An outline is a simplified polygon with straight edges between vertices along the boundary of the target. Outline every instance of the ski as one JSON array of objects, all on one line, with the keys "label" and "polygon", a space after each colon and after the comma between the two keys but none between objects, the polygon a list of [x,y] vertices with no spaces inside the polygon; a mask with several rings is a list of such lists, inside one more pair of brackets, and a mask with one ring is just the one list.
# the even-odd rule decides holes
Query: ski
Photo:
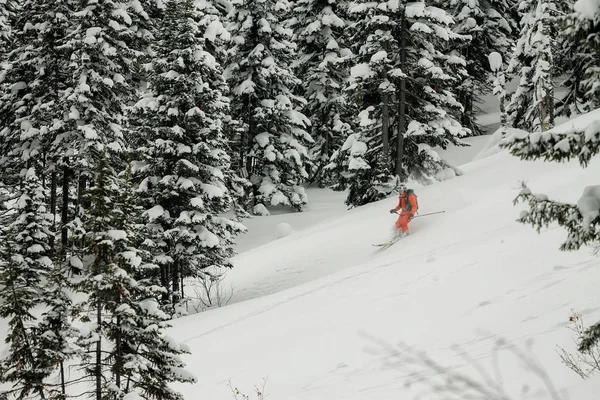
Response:
[{"label": "ski", "polygon": [[378,247],[387,248],[391,246],[396,243],[402,239],[406,237],[407,236],[401,236],[397,237],[388,242],[381,243],[377,244],[373,244],[373,246]]},{"label": "ski", "polygon": [[400,240],[402,238],[398,238],[389,242],[377,244],[373,244],[373,246],[377,247],[381,247],[386,248],[391,246]]}]

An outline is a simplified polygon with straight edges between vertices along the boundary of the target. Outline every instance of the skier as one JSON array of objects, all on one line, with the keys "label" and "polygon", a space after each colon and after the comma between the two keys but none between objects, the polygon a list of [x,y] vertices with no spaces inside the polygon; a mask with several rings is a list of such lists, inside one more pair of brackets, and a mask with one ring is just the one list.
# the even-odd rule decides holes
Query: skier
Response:
[{"label": "skier", "polygon": [[395,237],[404,237],[408,235],[408,224],[414,217],[418,210],[418,206],[417,197],[412,189],[407,189],[406,184],[400,184],[395,188],[399,195],[399,203],[395,208],[390,210],[390,213],[395,213],[401,209],[401,212],[395,224],[395,229],[394,231]]}]

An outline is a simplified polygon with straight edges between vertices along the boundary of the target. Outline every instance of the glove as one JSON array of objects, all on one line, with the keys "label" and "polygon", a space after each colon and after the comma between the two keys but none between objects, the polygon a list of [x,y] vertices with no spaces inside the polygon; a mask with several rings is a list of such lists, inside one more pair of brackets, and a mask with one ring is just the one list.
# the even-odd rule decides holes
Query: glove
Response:
[{"label": "glove", "polygon": [[390,212],[390,214],[396,213],[395,209],[391,209]]}]

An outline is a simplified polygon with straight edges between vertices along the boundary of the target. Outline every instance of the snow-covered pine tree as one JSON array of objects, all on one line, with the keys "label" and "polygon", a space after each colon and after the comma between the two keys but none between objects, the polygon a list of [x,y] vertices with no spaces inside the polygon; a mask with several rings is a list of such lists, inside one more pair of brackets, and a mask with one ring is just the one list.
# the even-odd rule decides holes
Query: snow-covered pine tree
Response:
[{"label": "snow-covered pine tree", "polygon": [[114,316],[117,320],[116,327],[111,336],[115,341],[114,360],[113,374],[118,378],[123,392],[134,393],[149,399],[182,400],[182,396],[168,385],[173,382],[195,382],[195,378],[184,370],[185,365],[179,356],[190,352],[189,348],[176,342],[163,334],[169,326],[170,315],[160,310],[159,300],[167,290],[156,283],[155,277],[160,273],[160,266],[152,263],[153,257],[151,252],[143,250],[146,230],[142,219],[143,208],[135,195],[130,168],[123,174],[124,190],[117,195],[118,204],[115,210],[115,219],[117,227],[127,234],[127,240],[120,243],[122,250],[117,256],[118,266],[124,271],[117,295],[121,304],[115,311]]},{"label": "snow-covered pine tree", "polygon": [[300,110],[306,103],[305,99],[294,94],[295,87],[301,84],[291,68],[296,55],[296,45],[291,41],[292,30],[283,25],[290,10],[290,3],[286,0],[236,0],[230,18],[232,22],[229,28],[235,44],[230,50],[226,76],[232,89],[232,116],[243,123],[237,151],[252,184],[253,213],[268,215],[267,205],[291,206],[300,211],[308,200],[302,183],[309,177],[306,168],[309,158],[306,146],[314,141],[306,130],[311,122]]},{"label": "snow-covered pine tree", "polygon": [[164,19],[158,33],[157,47],[148,94],[134,106],[135,139],[134,143],[136,163],[135,174],[139,192],[146,211],[148,236],[146,244],[155,257],[153,262],[161,266],[160,283],[170,292],[172,305],[176,305],[183,296],[183,278],[202,276],[203,270],[210,266],[229,267],[234,237],[245,229],[242,225],[221,215],[232,208],[232,199],[225,180],[230,171],[230,160],[226,152],[228,148],[221,126],[230,106],[221,91],[225,84],[220,66],[202,44],[202,33],[194,22],[202,18],[191,0],[168,1]]},{"label": "snow-covered pine tree", "polygon": [[351,207],[359,206],[383,199],[392,191],[396,179],[390,172],[390,162],[382,157],[382,152],[380,148],[377,155],[374,151],[369,152],[369,141],[375,142],[379,136],[380,126],[373,117],[376,113],[374,106],[369,106],[359,114],[360,121],[357,128],[357,132],[349,135],[342,147],[332,155],[330,164],[325,167],[331,174],[337,178],[332,188],[339,191],[348,190],[348,195],[344,203]]},{"label": "snow-covered pine tree", "polygon": [[[394,187],[393,158],[395,147],[390,145],[393,128],[391,116],[398,102],[395,96],[399,87],[399,78],[403,75],[400,65],[401,39],[397,33],[405,25],[400,14],[399,4],[389,4],[388,2],[370,3],[363,1],[349,4],[349,13],[352,21],[350,25],[356,56],[356,65],[352,67],[349,90],[350,98],[359,110],[356,132],[348,159],[345,163],[352,173],[346,205],[358,206],[381,199],[389,194]],[[358,162],[357,156],[362,157],[364,163]]]},{"label": "snow-covered pine tree", "polygon": [[9,50],[10,46],[10,40],[12,27],[11,26],[11,20],[14,16],[16,9],[17,5],[16,1],[12,0],[0,0],[0,70],[1,72],[5,53]]},{"label": "snow-covered pine tree", "polygon": [[[233,45],[230,32],[226,28],[226,17],[231,10],[232,4],[225,0],[194,2],[196,10],[194,18],[200,36],[199,39],[205,51],[215,58],[219,67],[219,78],[214,82],[221,92],[223,97],[229,99],[231,95],[231,90],[227,83],[220,78],[223,72],[221,68],[227,61],[227,51]],[[241,175],[239,168],[241,164],[239,151],[235,151],[234,138],[241,134],[241,121],[235,119],[231,114],[229,103],[222,116],[221,128],[226,138],[226,146],[225,150],[230,157],[230,168],[223,170],[225,184],[229,190],[237,220],[249,217],[244,205],[246,201],[246,192],[251,186],[250,182]]]},{"label": "snow-covered pine tree", "polygon": [[[11,33],[12,51],[6,55],[7,70],[0,82],[0,125],[2,152],[1,164],[5,174],[17,176],[21,171],[20,158],[25,157],[36,156],[37,167],[42,164],[41,155],[46,155],[56,120],[63,113],[57,111],[56,105],[60,90],[64,88],[64,68],[69,59],[58,47],[65,36],[69,26],[68,16],[70,11],[66,1],[58,1],[51,4],[40,0],[26,0],[21,5],[21,9],[15,18]],[[22,148],[19,147],[22,129],[28,129],[29,144]],[[50,161],[45,161],[48,169]]]},{"label": "snow-covered pine tree", "polygon": [[49,256],[51,234],[50,230],[51,222],[46,208],[43,187],[34,167],[22,170],[23,183],[16,199],[10,209],[9,225],[4,227],[3,238],[0,249],[0,317],[8,320],[9,329],[6,338],[7,352],[0,361],[0,381],[10,386],[4,393],[9,393],[17,398],[47,398],[47,393],[44,381],[52,372],[55,367],[53,360],[48,358],[43,348],[35,313],[44,302],[43,287],[53,264]]},{"label": "snow-covered pine tree", "polygon": [[6,126],[8,121],[12,118],[12,114],[2,103],[3,92],[6,92],[6,70],[9,66],[8,61],[8,55],[13,45],[12,35],[13,25],[15,22],[14,18],[16,11],[17,2],[12,0],[0,0],[0,134]]},{"label": "snow-covered pine tree", "polygon": [[[63,132],[63,110],[58,106],[61,92],[65,87],[65,70],[69,60],[68,52],[60,49],[70,25],[71,8],[68,1],[47,2],[36,0],[28,0],[20,4],[21,9],[12,20],[12,50],[6,58],[8,68],[0,82],[0,143],[1,149],[0,166],[3,170],[3,181],[9,185],[23,185],[25,179],[21,172],[27,167],[35,169],[44,194],[40,201],[45,204],[44,211],[47,215],[38,217],[52,221],[51,230],[55,231],[57,200],[57,165],[64,160],[58,155],[67,152],[58,139]],[[56,281],[64,282],[55,263],[44,280],[44,285],[38,287],[43,304],[51,309],[39,322],[37,339],[39,368],[44,368],[48,376],[71,355],[63,343],[64,336],[53,338],[53,334],[70,335],[70,326],[64,313],[69,307],[69,300],[59,291],[50,290]],[[47,234],[48,256],[54,257],[54,234]],[[60,397],[64,392],[62,388],[57,391],[51,391],[50,395]],[[65,212],[69,201],[63,201]],[[62,381],[64,376],[59,372]]]},{"label": "snow-covered pine tree", "polygon": [[[36,165],[44,182],[49,182],[49,211],[55,216],[54,221],[61,225],[61,252],[64,256],[68,243],[68,232],[67,225],[73,217],[73,199],[77,200],[80,183],[76,181],[78,166],[73,157],[81,147],[76,133],[77,125],[73,120],[77,118],[78,109],[64,97],[69,94],[68,86],[73,84],[70,75],[72,48],[69,41],[77,19],[74,10],[78,5],[70,0],[50,2],[38,0],[27,0],[22,3],[13,29],[14,49],[9,55],[8,62],[10,66],[6,74],[3,95],[0,99],[0,119],[7,116],[2,123],[5,129],[1,129],[3,154],[8,156],[0,159],[0,165],[9,179],[17,174],[20,167],[11,165],[19,158],[14,151],[36,155]],[[14,143],[19,141],[20,130],[25,123],[31,133],[35,132],[36,137],[29,136],[36,149],[15,147]]]},{"label": "snow-covered pine tree", "polygon": [[325,172],[323,168],[328,164],[333,152],[340,148],[352,130],[354,114],[343,90],[348,78],[352,55],[349,46],[349,32],[346,28],[345,16],[348,2],[342,1],[333,2],[324,0],[299,0],[293,10],[293,16],[290,22],[295,31],[295,41],[298,45],[297,75],[304,84],[301,88],[303,96],[308,101],[303,111],[311,120],[311,135],[315,141],[309,150],[312,167],[310,172],[310,182],[317,182],[320,186],[335,183]]},{"label": "snow-covered pine tree", "polygon": [[68,378],[65,363],[79,354],[79,349],[73,345],[73,339],[79,335],[79,331],[72,325],[73,303],[71,296],[71,288],[69,276],[71,265],[65,262],[55,261],[52,269],[48,274],[46,283],[43,287],[42,295],[46,309],[42,314],[38,327],[40,346],[40,355],[49,367],[59,369],[54,373],[57,377],[53,383],[59,381],[59,387],[55,384],[48,388],[49,398],[60,400],[67,400],[67,386]]},{"label": "snow-covered pine tree", "polygon": [[558,103],[558,113],[567,116],[580,113],[588,112],[600,107],[600,61],[600,18],[597,1],[580,0],[575,3],[573,10],[561,19],[560,41],[561,45],[559,56],[562,70],[569,76],[564,85],[568,88],[566,96]]},{"label": "snow-covered pine tree", "polygon": [[546,130],[554,126],[554,82],[552,77],[556,75],[553,57],[556,47],[556,38],[558,34],[556,17],[559,10],[567,6],[561,2],[559,9],[555,0],[525,0],[519,4],[519,12],[521,16],[521,32],[507,70],[507,75],[516,75],[520,77],[518,87],[512,95],[506,110],[512,126],[518,128],[526,130]]},{"label": "snow-covered pine tree", "polygon": [[[524,183],[522,189],[514,203],[521,201],[528,203],[530,210],[522,212],[518,221],[535,227],[538,231],[552,223],[556,223],[568,232],[567,240],[559,248],[564,251],[575,251],[586,245],[593,246],[600,252],[600,185],[586,187],[576,205],[550,200],[545,194],[534,194]],[[509,149],[512,154],[524,160],[544,159],[545,161],[560,162],[577,159],[582,167],[586,168],[594,157],[596,162],[600,151],[600,111],[596,110],[586,115],[581,116],[571,129],[562,129],[557,131],[535,132],[528,135],[515,134],[506,138],[500,145]],[[600,345],[600,321],[587,330],[579,342],[579,351],[588,352],[592,347]]]},{"label": "snow-covered pine tree", "polygon": [[126,239],[126,233],[117,229],[114,214],[116,203],[115,195],[121,189],[115,177],[114,169],[109,166],[104,149],[99,145],[89,150],[89,159],[97,169],[96,177],[87,190],[84,199],[88,204],[82,218],[82,227],[85,233],[81,239],[85,246],[82,250],[81,258],[82,274],[75,284],[76,290],[87,295],[84,301],[77,305],[79,309],[87,311],[80,320],[89,324],[89,329],[78,337],[77,343],[83,350],[80,365],[83,375],[90,384],[90,392],[96,400],[118,398],[120,387],[118,377],[110,376],[107,370],[112,361],[109,357],[113,343],[109,335],[115,330],[114,311],[121,305],[118,298],[120,286],[125,274],[118,266],[116,259],[119,254],[121,240]]},{"label": "snow-covered pine tree", "polygon": [[518,28],[518,24],[514,17],[514,8],[516,4],[514,0],[435,0],[435,4],[448,11],[454,20],[453,31],[462,35],[468,35],[472,38],[461,47],[457,48],[466,62],[466,68],[468,75],[461,84],[458,90],[458,101],[464,106],[460,121],[463,126],[469,128],[474,136],[483,134],[481,126],[476,122],[476,115],[480,110],[477,104],[482,94],[487,93],[491,89],[489,80],[490,70],[487,56],[493,52],[498,52],[506,60],[510,55]]},{"label": "snow-covered pine tree", "polygon": [[502,130],[506,129],[508,120],[505,107],[507,98],[506,83],[506,79],[504,67],[504,60],[501,54],[497,52],[491,52],[488,56],[490,67],[495,75],[492,86],[492,93],[499,99],[500,119],[500,126]]},{"label": "snow-covered pine tree", "polygon": [[148,270],[159,269],[157,265],[143,261],[152,257],[138,248],[143,240],[140,234],[143,230],[139,223],[142,209],[135,206],[134,191],[127,178],[118,178],[110,166],[104,151],[92,151],[98,171],[93,186],[85,193],[90,205],[83,217],[86,247],[82,256],[84,275],[79,279],[78,290],[89,295],[79,309],[93,311],[82,320],[89,320],[91,329],[88,334],[80,337],[77,343],[84,349],[81,365],[85,370],[87,377],[94,378],[96,399],[119,399],[130,393],[135,393],[147,399],[180,400],[182,396],[168,387],[171,382],[192,382],[194,378],[183,370],[184,365],[178,356],[187,351],[163,336],[168,316],[160,311],[157,298],[166,290],[148,278]]},{"label": "snow-covered pine tree", "polygon": [[227,57],[227,50],[231,43],[231,35],[227,29],[226,17],[230,6],[228,1],[220,2],[216,0],[210,0],[212,1],[195,2],[194,5],[195,10],[193,18],[198,27],[198,40],[203,46],[205,51],[209,52],[217,61],[219,65],[223,65]]},{"label": "snow-covered pine tree", "polygon": [[[354,19],[351,27],[354,34],[352,40],[356,46],[357,64],[351,70],[352,83],[348,88],[354,101],[363,110],[360,114],[357,140],[367,146],[360,169],[355,171],[345,170],[343,166],[349,167],[352,163],[338,153],[328,168],[342,170],[346,178],[365,183],[356,188],[363,193],[349,193],[349,199],[374,199],[390,192],[394,184],[394,175],[403,180],[410,176],[425,182],[430,182],[435,174],[445,169],[448,165],[430,148],[436,146],[446,147],[448,143],[458,143],[458,138],[470,133],[456,119],[460,114],[462,107],[455,97],[455,87],[466,76],[465,61],[457,54],[444,52],[452,44],[466,39],[450,30],[452,19],[440,8],[428,6],[422,1],[406,4],[395,1],[370,2],[361,0],[350,5],[349,10]],[[382,192],[377,196],[364,197],[363,192]]]},{"label": "snow-covered pine tree", "polygon": [[[152,21],[144,8],[154,1],[133,1],[124,3],[111,1],[74,3],[70,18],[71,30],[62,48],[68,55],[66,87],[57,105],[64,111],[63,133],[57,137],[56,142],[68,148],[63,161],[66,167],[62,181],[63,204],[74,203],[81,207],[74,219],[74,212],[68,215],[63,206],[63,222],[74,220],[69,229],[71,233],[77,226],[78,220],[86,205],[82,202],[88,182],[92,180],[96,170],[90,151],[106,146],[112,151],[111,166],[118,171],[125,166],[118,154],[125,149],[123,133],[126,126],[126,107],[138,96],[138,86],[146,79],[139,63],[145,54],[147,43],[151,37],[150,26]],[[67,225],[63,225],[61,242],[68,242]]]},{"label": "snow-covered pine tree", "polygon": [[157,29],[161,22],[164,14],[165,4],[164,0],[135,0],[121,6],[129,13],[139,14],[139,18],[129,26],[131,36],[127,46],[132,50],[132,61],[129,67],[130,71],[127,77],[131,79],[131,87],[138,89],[135,91],[131,91],[128,101],[128,105],[134,104],[138,99],[144,95],[147,88],[149,75],[151,72],[151,63],[154,56],[153,50],[153,46]]},{"label": "snow-covered pine tree", "polygon": [[[95,165],[86,159],[89,149],[97,151],[99,143],[117,153],[123,150],[123,128],[125,117],[125,106],[137,95],[136,88],[131,85],[143,80],[136,62],[145,49],[146,42],[140,40],[140,26],[148,26],[149,17],[139,1],[123,4],[110,1],[106,2],[91,2],[80,5],[80,9],[75,10],[73,21],[74,29],[66,46],[72,51],[69,69],[69,86],[64,94],[62,106],[70,111],[67,119],[72,128],[72,135],[63,139],[73,143],[78,156],[77,164],[83,173],[95,174]],[[149,40],[151,33],[145,30],[143,34]],[[111,162],[116,162],[119,158],[111,158]]]}]

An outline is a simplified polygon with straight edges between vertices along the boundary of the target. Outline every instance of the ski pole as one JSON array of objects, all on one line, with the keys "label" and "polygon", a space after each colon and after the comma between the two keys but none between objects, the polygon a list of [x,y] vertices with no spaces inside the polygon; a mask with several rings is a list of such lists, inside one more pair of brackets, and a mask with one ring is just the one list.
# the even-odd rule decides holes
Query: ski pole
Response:
[{"label": "ski pole", "polygon": [[[420,215],[414,216],[413,219],[415,218],[427,216],[437,214],[443,213],[446,211],[444,210],[442,211],[434,212]],[[394,211],[394,214],[399,215],[401,215],[396,211]]]},{"label": "ski pole", "polygon": [[418,216],[413,217],[413,219],[415,218],[427,216],[437,214],[443,213],[446,211],[444,210],[442,211],[434,212],[421,215],[416,215]]}]

